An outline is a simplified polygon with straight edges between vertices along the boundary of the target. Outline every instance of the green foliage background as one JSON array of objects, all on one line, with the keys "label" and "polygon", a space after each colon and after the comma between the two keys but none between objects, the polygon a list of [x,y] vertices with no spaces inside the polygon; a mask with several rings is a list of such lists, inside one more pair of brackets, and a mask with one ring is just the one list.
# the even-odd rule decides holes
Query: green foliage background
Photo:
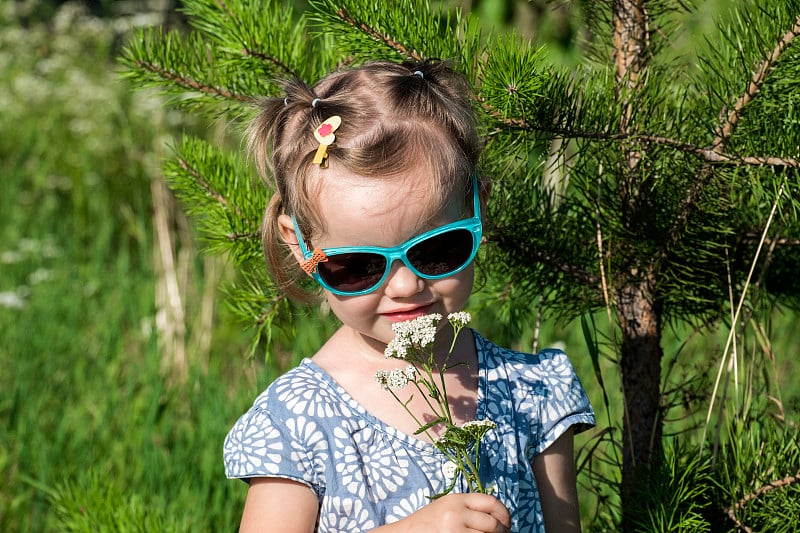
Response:
[{"label": "green foliage background", "polygon": [[[132,24],[157,24],[175,13],[133,13],[98,19],[79,5],[30,2],[0,4],[0,355],[0,531],[226,531],[236,528],[246,486],[223,479],[221,443],[232,422],[272,378],[313,350],[326,333],[298,318],[284,330],[273,331],[276,348],[271,359],[247,360],[252,335],[235,322],[217,289],[222,281],[230,293],[254,280],[237,279],[224,258],[203,256],[175,200],[157,195],[163,159],[181,130],[237,147],[235,137],[216,121],[196,122],[164,107],[162,98],[121,84],[113,59]],[[800,470],[797,431],[800,385],[797,381],[797,314],[779,310],[765,326],[761,337],[753,326],[739,357],[752,376],[737,389],[717,456],[699,453],[695,430],[703,426],[708,394],[727,335],[726,329],[697,331],[677,324],[665,344],[665,374],[669,383],[694,383],[695,396],[672,398],[667,427],[669,460],[646,494],[654,510],[643,531],[729,531],[736,525],[726,510],[745,500],[735,518],[757,531],[794,531],[800,511],[796,481],[778,482]],[[500,315],[479,297],[473,301],[480,330],[501,342],[527,349],[561,343],[571,355],[602,419],[621,409],[613,361],[589,356],[608,340],[587,337],[580,323],[536,325],[535,310],[513,331],[506,324],[519,318]],[[612,530],[619,517],[614,452],[603,435],[588,433],[579,439],[580,486],[585,530]],[[185,314],[181,331],[172,346],[165,341],[165,324],[175,320],[160,296],[165,270],[156,232],[157,213],[166,213]],[[541,11],[539,24],[561,40],[564,62],[577,53],[568,35],[580,29],[570,16]],[[498,24],[519,21],[521,12],[544,3],[476,2],[474,8]],[[710,2],[693,22],[699,35],[709,22],[705,14],[724,2]],[[183,346],[185,365],[172,358],[176,343]],[[676,43],[690,62],[692,42]],[[107,2],[99,5],[104,15],[113,13]]]}]

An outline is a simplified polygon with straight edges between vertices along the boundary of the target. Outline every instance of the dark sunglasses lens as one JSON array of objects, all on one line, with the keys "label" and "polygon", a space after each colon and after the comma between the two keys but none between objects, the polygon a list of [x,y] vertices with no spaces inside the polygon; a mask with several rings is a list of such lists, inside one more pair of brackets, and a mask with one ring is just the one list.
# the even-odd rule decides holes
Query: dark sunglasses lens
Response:
[{"label": "dark sunglasses lens", "polygon": [[407,255],[409,262],[421,273],[428,276],[442,276],[455,271],[462,267],[468,262],[473,250],[473,236],[471,232],[465,229],[456,229],[428,238],[409,249]]},{"label": "dark sunglasses lens", "polygon": [[373,287],[382,277],[386,269],[386,258],[380,255],[371,253],[348,253],[329,256],[327,262],[318,263],[318,271],[321,279],[332,288],[344,292],[358,292]]}]

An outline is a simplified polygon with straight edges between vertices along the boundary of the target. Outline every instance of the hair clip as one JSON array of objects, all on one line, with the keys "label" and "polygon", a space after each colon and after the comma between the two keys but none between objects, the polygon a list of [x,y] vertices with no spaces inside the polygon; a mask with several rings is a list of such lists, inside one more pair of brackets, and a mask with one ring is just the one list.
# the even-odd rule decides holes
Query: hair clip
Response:
[{"label": "hair clip", "polygon": [[328,168],[328,160],[327,147],[334,142],[335,136],[333,132],[337,130],[341,124],[341,119],[337,114],[327,119],[314,129],[314,136],[320,144],[313,159],[313,164],[320,165],[320,168]]},{"label": "hair clip", "polygon": [[304,261],[300,265],[301,269],[305,272],[310,276],[317,271],[317,265],[322,262],[327,262],[328,258],[326,254],[319,248],[315,248],[310,258]]}]

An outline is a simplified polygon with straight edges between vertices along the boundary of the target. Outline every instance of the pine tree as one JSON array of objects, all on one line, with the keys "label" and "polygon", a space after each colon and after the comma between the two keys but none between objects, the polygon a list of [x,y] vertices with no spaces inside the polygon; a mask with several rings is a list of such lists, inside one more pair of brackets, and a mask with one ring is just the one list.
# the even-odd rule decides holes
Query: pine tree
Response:
[{"label": "pine tree", "polygon": [[[605,309],[615,326],[610,334],[618,348],[624,398],[622,478],[623,528],[632,528],[633,491],[662,460],[662,340],[665,323],[711,323],[730,313],[729,294],[744,294],[749,313],[767,312],[775,303],[800,304],[800,232],[800,183],[797,172],[800,160],[800,0],[755,0],[735,2],[698,50],[699,65],[672,54],[671,39],[681,35],[683,15],[692,8],[679,0],[616,0],[585,3],[584,57],[576,68],[560,65],[539,47],[512,32],[484,33],[474,17],[426,1],[312,0],[302,14],[276,0],[184,0],[191,33],[147,30],[128,46],[124,56],[128,76],[141,85],[157,85],[184,109],[240,124],[252,115],[255,97],[279,94],[275,80],[296,77],[312,83],[334,67],[379,58],[454,58],[474,85],[487,143],[481,170],[494,179],[487,234],[490,250],[485,263],[491,290],[517,313],[530,309],[532,300],[554,317],[570,318]],[[173,187],[196,217],[211,250],[227,252],[238,263],[245,282],[232,290],[231,302],[265,334],[295,314],[261,267],[258,227],[269,192],[255,185],[240,151],[186,136],[166,170]]]}]

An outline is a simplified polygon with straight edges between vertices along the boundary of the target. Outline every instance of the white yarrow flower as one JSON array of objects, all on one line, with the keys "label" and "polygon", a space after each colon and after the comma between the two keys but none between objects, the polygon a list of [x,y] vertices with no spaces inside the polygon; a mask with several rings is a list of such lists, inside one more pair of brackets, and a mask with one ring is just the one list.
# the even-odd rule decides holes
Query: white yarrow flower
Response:
[{"label": "white yarrow flower", "polygon": [[428,315],[424,315],[412,320],[392,324],[392,329],[395,334],[395,338],[390,341],[384,352],[387,357],[406,359],[409,349],[414,348],[424,349],[434,344],[437,331],[437,325],[442,320],[442,315],[435,313]]},{"label": "white yarrow flower", "polygon": [[471,321],[471,317],[470,313],[463,311],[459,312],[448,314],[448,320],[454,327],[459,328],[463,328]]},{"label": "white yarrow flower", "polygon": [[391,370],[378,370],[375,374],[375,378],[379,385],[386,390],[396,390],[404,388],[407,384],[409,380],[404,369],[393,369]]},{"label": "white yarrow flower", "polygon": [[463,429],[468,429],[471,427],[487,427],[490,429],[496,428],[496,424],[492,421],[488,419],[484,419],[482,420],[476,420],[465,422],[462,426]]},{"label": "white yarrow flower", "polygon": [[454,477],[456,473],[458,468],[456,464],[448,460],[442,467],[442,473],[448,481]]},{"label": "white yarrow flower", "polygon": [[405,359],[407,355],[408,345],[401,338],[397,337],[390,341],[385,350],[384,353],[387,358]]}]

